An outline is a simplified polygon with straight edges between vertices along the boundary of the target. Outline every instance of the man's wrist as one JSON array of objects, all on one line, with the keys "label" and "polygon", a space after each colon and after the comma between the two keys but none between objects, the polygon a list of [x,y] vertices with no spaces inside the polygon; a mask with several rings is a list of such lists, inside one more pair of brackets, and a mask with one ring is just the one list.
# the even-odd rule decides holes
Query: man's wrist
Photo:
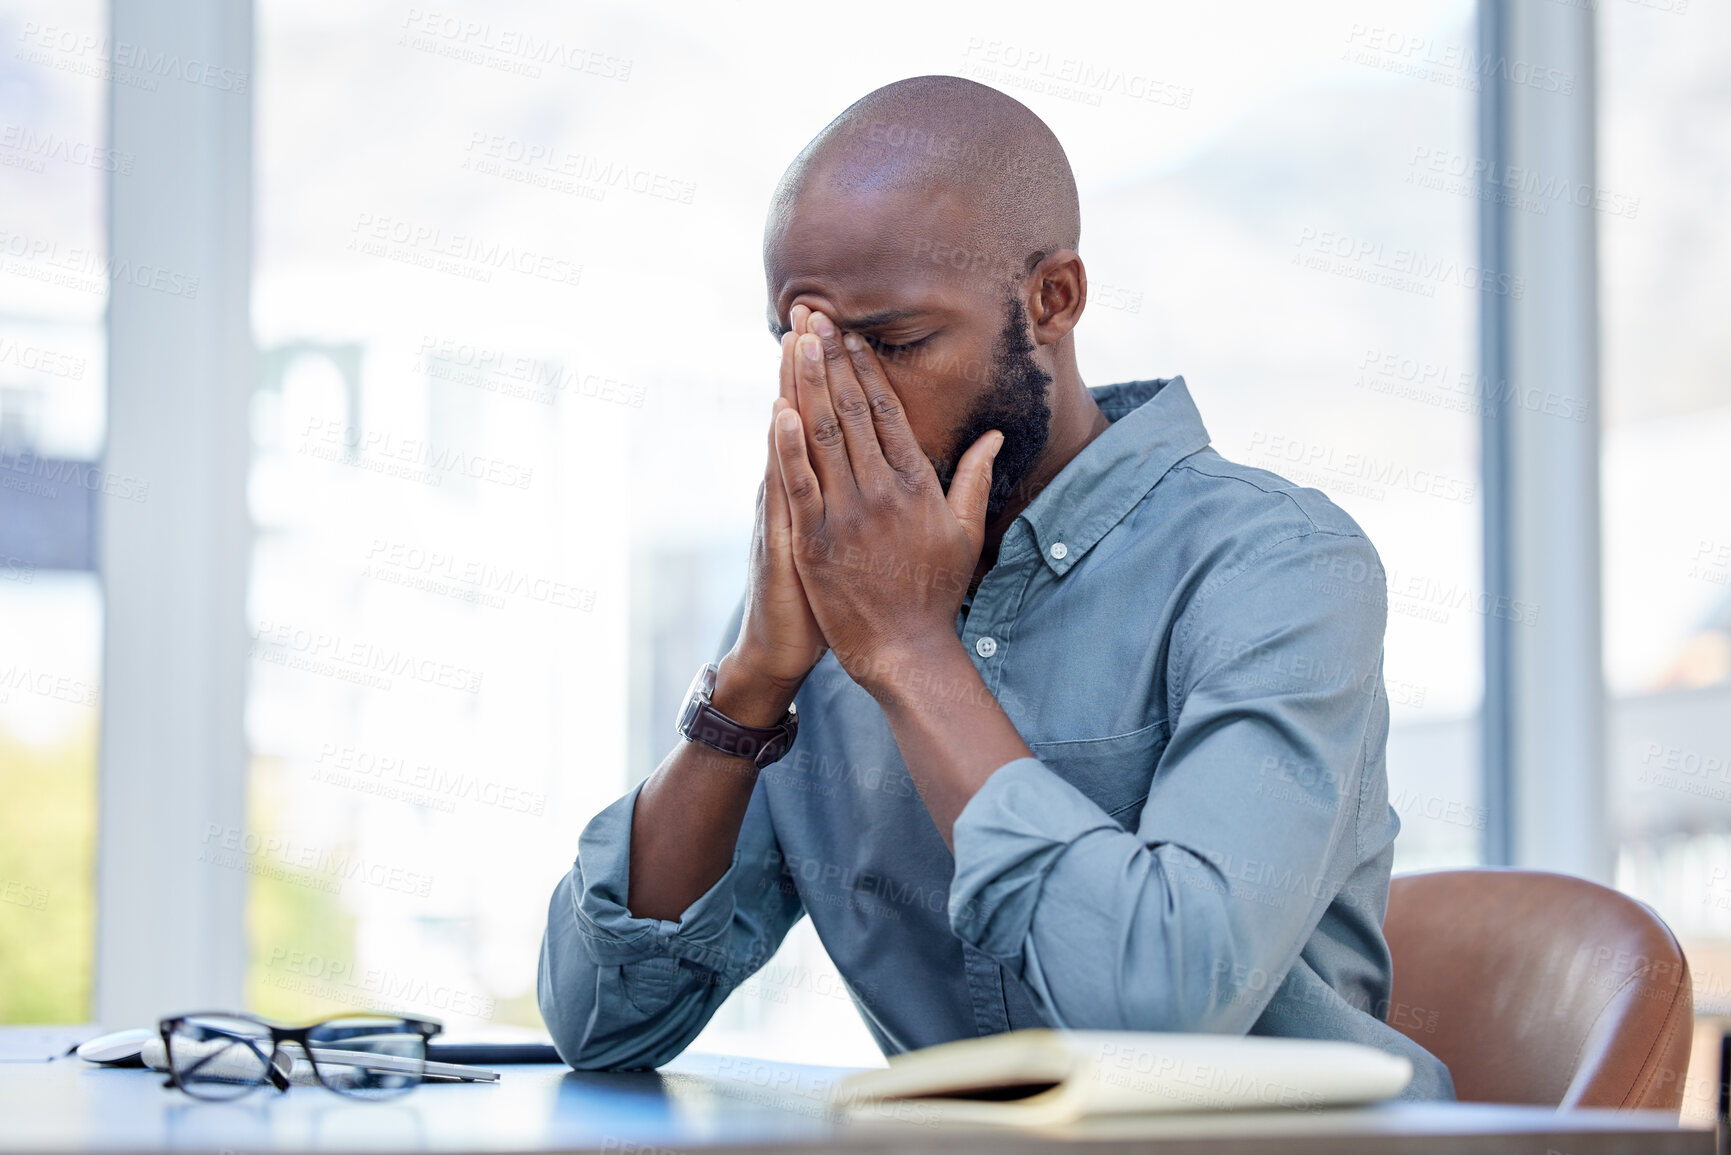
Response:
[{"label": "man's wrist", "polygon": [[784,720],[799,688],[799,683],[790,685],[776,682],[755,672],[731,650],[718,664],[715,688],[711,696],[711,706],[728,718],[742,725],[760,728],[775,726]]},{"label": "man's wrist", "polygon": [[953,691],[959,681],[978,681],[978,674],[959,639],[946,632],[923,644],[880,650],[865,656],[857,663],[858,673],[855,680],[882,705],[887,705],[887,700],[903,700],[942,693],[947,684]]}]

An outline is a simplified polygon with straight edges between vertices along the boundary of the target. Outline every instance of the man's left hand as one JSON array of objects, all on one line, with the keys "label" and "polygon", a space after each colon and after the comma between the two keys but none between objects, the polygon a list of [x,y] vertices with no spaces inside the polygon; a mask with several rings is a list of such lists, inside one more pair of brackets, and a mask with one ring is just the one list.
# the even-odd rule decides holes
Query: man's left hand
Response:
[{"label": "man's left hand", "polygon": [[981,552],[993,461],[1004,435],[995,429],[981,436],[960,458],[947,497],[873,351],[857,333],[840,333],[830,318],[814,311],[794,351],[798,408],[782,408],[777,417],[776,446],[790,509],[796,567],[816,621],[845,671],[874,696],[903,680],[912,669],[948,646],[959,649],[954,620]]}]

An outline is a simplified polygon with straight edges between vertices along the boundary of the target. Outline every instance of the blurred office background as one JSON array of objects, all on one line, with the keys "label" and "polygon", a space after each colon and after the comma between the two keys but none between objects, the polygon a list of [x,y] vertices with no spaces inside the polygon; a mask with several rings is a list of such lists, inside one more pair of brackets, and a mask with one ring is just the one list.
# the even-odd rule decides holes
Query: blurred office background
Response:
[{"label": "blurred office background", "polygon": [[[1565,219],[1588,222],[1517,277],[1482,288],[1486,194],[1481,11],[1468,2],[1077,6],[1056,28],[1034,8],[989,4],[802,11],[753,2],[416,5],[300,0],[105,5],[95,0],[0,0],[0,920],[0,1022],[74,1022],[134,1014],[182,980],[132,963],[165,940],[199,953],[204,988],[276,1017],[382,1004],[441,1015],[454,1031],[538,1029],[533,981],[546,900],[589,816],[648,773],[673,744],[672,712],[739,594],[775,367],[758,252],[767,197],[788,161],[836,112],[877,85],[922,72],[969,75],[1027,102],[1064,141],[1081,188],[1091,299],[1077,347],[1089,383],[1185,374],[1221,452],[1326,491],[1366,527],[1389,569],[1390,791],[1403,822],[1397,871],[1503,860],[1582,871],[1652,903],[1686,942],[1702,1010],[1731,1009],[1731,328],[1731,13],[1700,0],[1538,0],[1512,19],[1594,32],[1584,67],[1536,50],[1509,70],[1519,99],[1567,98],[1591,134],[1556,165],[1505,166],[1497,212],[1516,238]],[[701,1045],[839,1064],[881,1061],[809,928],[801,924],[772,964],[722,1009]],[[1593,459],[1517,482],[1589,522],[1561,548],[1591,546],[1536,598],[1487,582],[1484,527],[1516,504],[1481,463],[1486,406],[1522,411],[1514,445],[1589,445]],[[1570,328],[1587,369],[1558,385],[1485,373],[1486,301],[1518,328],[1560,277],[1598,305]],[[1507,685],[1497,628],[1515,649],[1590,611],[1593,690],[1560,699]],[[1527,708],[1553,710],[1527,727],[1597,735],[1574,764],[1523,778],[1517,733]],[[1515,535],[1542,546],[1555,521],[1542,512]]]}]

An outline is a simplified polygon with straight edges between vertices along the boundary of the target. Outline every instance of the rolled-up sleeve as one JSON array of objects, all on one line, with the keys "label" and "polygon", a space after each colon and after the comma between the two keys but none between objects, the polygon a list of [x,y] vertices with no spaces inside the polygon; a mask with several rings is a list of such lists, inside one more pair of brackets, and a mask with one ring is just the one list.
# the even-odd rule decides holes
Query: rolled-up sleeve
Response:
[{"label": "rolled-up sleeve", "polygon": [[[776,840],[761,780],[750,798],[729,870],[674,921],[638,918],[627,909],[632,820],[641,784],[596,815],[579,835],[577,859],[552,892],[538,968],[537,994],[540,1012],[562,1058],[577,1069],[616,1069],[660,1066],[678,1055],[703,1028],[731,991],[767,962],[804,911]],[[715,653],[715,661],[730,649],[743,617],[743,597],[733,610]]]},{"label": "rolled-up sleeve", "polygon": [[594,817],[580,836],[578,859],[552,893],[538,972],[538,1000],[542,1016],[562,1057],[576,1069],[611,1069],[659,1066],[679,1054],[701,1030],[728,995],[771,957],[803,910],[776,845],[760,789],[753,794],[729,870],[674,921],[638,918],[627,909],[631,821],[639,787]]},{"label": "rolled-up sleeve", "polygon": [[[1380,674],[1387,588],[1374,549],[1360,536],[1317,531],[1281,539],[1200,584],[1174,631],[1167,676],[1175,712],[1170,740],[1159,757],[1137,831],[1126,831],[1080,790],[1035,757],[1014,760],[995,772],[964,808],[953,830],[956,866],[949,911],[954,932],[1022,975],[1060,1027],[1244,1033],[1256,1021],[1362,855],[1360,805],[1370,756],[1378,774],[1388,712]],[[1341,589],[1323,579],[1343,565],[1363,578]]]}]

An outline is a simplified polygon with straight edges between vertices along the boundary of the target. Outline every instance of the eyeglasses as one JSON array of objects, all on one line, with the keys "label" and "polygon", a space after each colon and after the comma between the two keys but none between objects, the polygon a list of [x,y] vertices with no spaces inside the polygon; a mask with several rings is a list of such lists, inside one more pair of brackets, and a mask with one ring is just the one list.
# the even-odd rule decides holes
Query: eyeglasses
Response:
[{"label": "eyeglasses", "polygon": [[[428,1040],[444,1029],[437,1021],[373,1014],[339,1016],[301,1027],[283,1027],[250,1015],[210,1012],[161,1019],[159,1029],[166,1052],[169,1077],[166,1084],[203,1099],[233,1099],[267,1083],[282,1092],[309,1073],[323,1086],[346,1095],[372,1099],[386,1098],[406,1092],[423,1080]],[[285,1045],[293,1044],[304,1058],[290,1054]]]}]

